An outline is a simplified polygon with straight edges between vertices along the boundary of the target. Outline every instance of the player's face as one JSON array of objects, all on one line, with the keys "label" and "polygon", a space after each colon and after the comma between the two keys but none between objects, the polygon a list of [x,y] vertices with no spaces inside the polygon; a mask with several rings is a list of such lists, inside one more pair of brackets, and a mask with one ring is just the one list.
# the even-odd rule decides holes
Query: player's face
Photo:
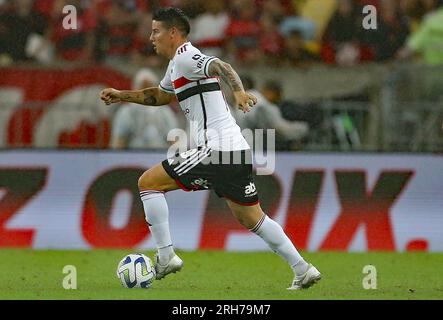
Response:
[{"label": "player's face", "polygon": [[150,40],[153,44],[155,50],[157,54],[167,56],[168,54],[168,49],[170,46],[170,30],[164,27],[162,23],[162,22],[154,20],[152,22],[152,31],[150,36]]}]

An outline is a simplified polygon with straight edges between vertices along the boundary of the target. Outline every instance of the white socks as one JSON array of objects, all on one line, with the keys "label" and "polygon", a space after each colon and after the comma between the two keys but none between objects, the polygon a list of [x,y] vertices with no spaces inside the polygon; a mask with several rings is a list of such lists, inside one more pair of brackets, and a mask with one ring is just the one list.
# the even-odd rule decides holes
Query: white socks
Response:
[{"label": "white socks", "polygon": [[280,225],[264,214],[260,220],[251,231],[255,233],[263,239],[273,251],[280,255],[289,264],[296,275],[300,275],[306,272],[308,268],[308,265],[301,256],[291,241],[284,232]]},{"label": "white socks", "polygon": [[143,203],[145,218],[149,226],[149,228],[157,246],[160,264],[163,265],[167,264],[171,258],[175,255],[170,234],[168,218],[169,218],[169,213],[167,203],[163,192],[154,190],[140,191],[140,196]]},{"label": "white socks", "polygon": [[[144,208],[146,221],[148,222],[149,228],[157,246],[160,264],[164,265],[168,263],[171,258],[175,255],[170,234],[168,218],[169,214],[167,203],[163,192],[152,190],[140,191],[141,198]],[[291,267],[296,275],[301,275],[307,271],[308,265],[301,256],[291,241],[284,232],[280,225],[264,214],[260,220],[251,231],[255,233],[263,239],[273,251],[280,255]]]}]

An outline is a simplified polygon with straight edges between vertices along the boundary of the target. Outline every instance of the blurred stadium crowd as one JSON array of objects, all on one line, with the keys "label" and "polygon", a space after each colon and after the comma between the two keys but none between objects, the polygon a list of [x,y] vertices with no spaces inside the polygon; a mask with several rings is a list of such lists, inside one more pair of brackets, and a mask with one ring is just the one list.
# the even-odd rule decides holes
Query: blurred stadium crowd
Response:
[{"label": "blurred stadium crowd", "polygon": [[[409,37],[419,30],[422,20],[442,4],[441,0],[252,0],[0,0],[0,32],[1,64],[5,65],[14,61],[37,60],[44,63],[52,62],[56,59],[81,62],[121,60],[157,66],[162,64],[155,55],[149,40],[151,13],[159,7],[171,5],[181,7],[192,19],[193,30],[190,39],[207,53],[217,55],[228,60],[251,64],[265,64],[297,66],[312,62],[345,65],[371,61],[387,61],[405,56],[405,45]],[[362,7],[368,4],[378,7],[378,30],[365,30],[361,27],[363,18]],[[65,30],[61,22],[66,15],[63,11],[65,5],[74,5],[77,9],[77,30]]]},{"label": "blurred stadium crowd", "polygon": [[[429,118],[427,109],[419,115],[403,114],[402,124],[387,121],[388,116],[400,118],[394,113],[392,94],[390,100],[382,98],[383,88],[375,95],[368,91],[357,97],[342,93],[339,100],[325,103],[297,103],[284,95],[296,87],[303,92],[303,79],[308,80],[308,74],[299,75],[302,81],[290,85],[282,79],[264,79],[257,85],[252,73],[283,70],[287,73],[303,72],[314,66],[333,66],[342,71],[354,66],[403,64],[416,61],[432,67],[443,64],[443,0],[0,0],[0,68],[42,67],[66,70],[74,68],[91,68],[90,73],[98,74],[91,67],[102,66],[127,71],[126,75],[132,78],[132,89],[156,85],[168,61],[156,55],[149,40],[152,13],[161,6],[179,6],[192,18],[190,40],[206,54],[218,56],[246,73],[241,74],[246,86],[260,97],[256,111],[245,117],[232,108],[234,116],[241,127],[251,129],[276,128],[278,150],[303,150],[308,137],[322,144],[320,150],[335,150],[333,146],[325,146],[325,131],[333,131],[334,139],[326,141],[341,150],[397,150],[410,151],[410,139],[404,141],[405,147],[400,147],[400,139],[377,143],[382,128],[392,128],[392,135],[402,135],[399,125],[407,132],[412,132],[411,121],[417,124],[428,121],[433,130],[443,121],[443,114],[438,108]],[[170,129],[187,127],[177,105],[166,108],[147,108],[131,105],[119,105],[108,113],[103,106],[95,106],[97,87],[94,92],[77,90],[53,101],[51,107],[32,100],[51,100],[60,93],[49,92],[32,99],[28,93],[19,111],[3,107],[0,111],[0,121],[6,129],[0,136],[0,146],[68,147],[167,148],[166,137]],[[377,30],[367,30],[362,27],[365,4],[377,7]],[[63,22],[69,12],[62,9],[69,5],[75,6],[77,13],[76,30],[64,29]],[[387,76],[393,93],[404,84],[399,82],[404,78],[401,71]],[[331,78],[329,82],[344,90],[358,83],[357,72],[346,77],[345,87]],[[102,132],[100,139],[91,138],[91,123],[99,114],[113,123],[95,125],[92,135]],[[421,141],[427,140],[426,131],[435,139],[434,131],[417,127],[417,150],[421,149]],[[317,92],[323,80],[321,71],[310,79],[312,90]],[[21,70],[9,70],[9,79],[21,78]],[[79,73],[78,77],[87,77],[91,83],[107,82]],[[73,104],[86,112],[73,114]],[[64,88],[68,87],[49,75],[49,79]],[[439,87],[436,97],[443,97],[440,87],[430,78],[433,85]],[[443,125],[438,126],[438,139],[443,136]],[[406,104],[398,102],[399,110],[406,111]],[[383,102],[379,110],[373,106],[378,100]],[[71,82],[83,83],[72,75]],[[118,83],[121,90],[124,82],[117,81],[106,84]],[[417,72],[409,71],[408,76],[417,76]],[[68,121],[79,121],[77,128]],[[429,109],[436,109],[434,100]],[[367,124],[368,117],[375,125]]]}]

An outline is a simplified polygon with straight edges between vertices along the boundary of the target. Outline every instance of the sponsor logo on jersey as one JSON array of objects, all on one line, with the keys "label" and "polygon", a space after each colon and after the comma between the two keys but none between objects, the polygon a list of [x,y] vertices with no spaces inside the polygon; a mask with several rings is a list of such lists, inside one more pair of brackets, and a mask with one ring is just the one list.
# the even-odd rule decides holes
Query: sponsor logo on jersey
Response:
[{"label": "sponsor logo on jersey", "polygon": [[245,187],[245,195],[248,196],[252,196],[256,194],[256,187],[254,183],[252,181],[250,184]]},{"label": "sponsor logo on jersey", "polygon": [[191,185],[196,186],[198,186],[205,189],[208,189],[210,185],[208,181],[204,179],[200,178],[198,179],[197,179],[192,182],[191,181]]},{"label": "sponsor logo on jersey", "polygon": [[212,58],[208,56],[203,56],[203,57],[199,54],[195,54],[192,58],[193,60],[198,61],[197,63],[197,67],[200,68],[202,68],[204,63],[207,59]]}]

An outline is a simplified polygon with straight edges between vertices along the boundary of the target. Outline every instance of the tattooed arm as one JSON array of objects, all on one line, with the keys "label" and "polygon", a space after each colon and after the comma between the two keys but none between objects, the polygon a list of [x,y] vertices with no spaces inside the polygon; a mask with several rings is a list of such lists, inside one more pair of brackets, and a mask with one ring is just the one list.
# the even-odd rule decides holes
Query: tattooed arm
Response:
[{"label": "tattooed arm", "polygon": [[252,106],[256,104],[257,98],[251,94],[244,91],[244,88],[240,78],[237,73],[232,67],[229,63],[224,62],[219,59],[215,59],[215,60],[211,62],[209,66],[208,73],[211,76],[218,76],[222,78],[229,86],[233,92],[237,105],[243,112],[248,112]]},{"label": "tattooed arm", "polygon": [[229,63],[224,62],[219,59],[212,61],[209,66],[208,73],[211,76],[219,76],[229,85],[233,92],[244,91],[244,88],[240,78],[236,72]]},{"label": "tattooed arm", "polygon": [[157,87],[153,87],[140,90],[117,90],[112,88],[108,88],[101,91],[100,98],[108,105],[113,103],[122,102],[128,102],[151,106],[160,106],[165,105],[170,103],[175,96],[175,94],[171,93],[167,93],[161,90]]}]

